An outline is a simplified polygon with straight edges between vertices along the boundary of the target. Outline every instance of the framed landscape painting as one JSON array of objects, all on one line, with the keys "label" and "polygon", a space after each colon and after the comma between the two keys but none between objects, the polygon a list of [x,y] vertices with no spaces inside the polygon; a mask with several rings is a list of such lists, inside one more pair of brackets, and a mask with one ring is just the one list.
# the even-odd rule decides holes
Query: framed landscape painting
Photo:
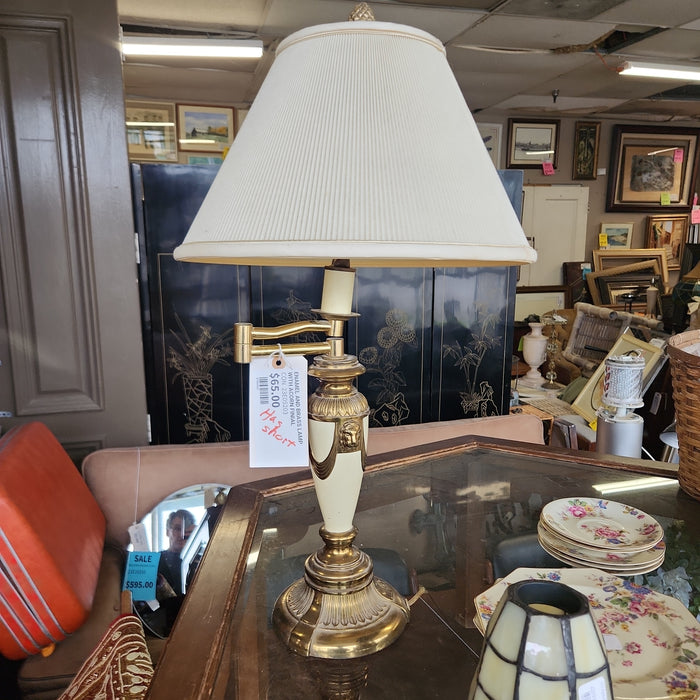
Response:
[{"label": "framed landscape painting", "polygon": [[633,223],[602,223],[600,233],[600,248],[630,248],[633,227]]},{"label": "framed landscape painting", "polygon": [[211,152],[221,152],[232,144],[234,136],[234,108],[228,107],[177,104],[178,126],[178,144],[181,151]]},{"label": "framed landscape painting", "polygon": [[541,168],[543,162],[550,161],[556,169],[558,153],[558,146],[559,120],[516,119],[510,118],[508,122],[508,148],[506,168]]}]

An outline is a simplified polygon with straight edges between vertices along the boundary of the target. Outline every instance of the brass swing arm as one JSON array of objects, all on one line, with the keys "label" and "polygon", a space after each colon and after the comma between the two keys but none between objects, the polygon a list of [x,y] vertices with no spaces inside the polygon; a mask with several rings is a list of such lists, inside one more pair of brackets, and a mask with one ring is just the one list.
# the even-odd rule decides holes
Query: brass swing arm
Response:
[{"label": "brass swing arm", "polygon": [[[276,351],[279,347],[271,345],[255,345],[253,341],[277,340],[284,337],[306,333],[325,333],[328,338],[342,338],[344,319],[336,319],[301,321],[282,325],[273,328],[263,327],[255,327],[249,323],[234,323],[234,362],[248,364],[253,356],[263,356],[268,355]],[[284,344],[280,347],[285,354],[324,354],[334,351],[336,344],[330,339],[325,342],[294,343]]]}]

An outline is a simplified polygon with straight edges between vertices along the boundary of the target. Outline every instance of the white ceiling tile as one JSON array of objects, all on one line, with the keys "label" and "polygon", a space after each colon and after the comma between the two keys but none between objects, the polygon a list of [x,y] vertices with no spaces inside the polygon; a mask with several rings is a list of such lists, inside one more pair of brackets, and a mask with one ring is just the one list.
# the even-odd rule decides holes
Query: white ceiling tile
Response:
[{"label": "white ceiling tile", "polygon": [[700,2],[693,0],[627,0],[627,1],[597,16],[595,20],[618,23],[641,24],[664,27],[675,27],[700,18]]},{"label": "white ceiling tile", "polygon": [[471,45],[518,48],[547,49],[573,45],[589,44],[615,28],[613,24],[594,22],[584,22],[569,20],[552,20],[544,21],[539,18],[492,15],[482,22],[464,32],[451,43],[461,46]]},{"label": "white ceiling tile", "polygon": [[140,20],[159,26],[170,24],[174,26],[211,27],[218,25],[235,29],[242,29],[255,32],[263,19],[265,3],[257,0],[186,0],[117,0],[118,13],[122,22]]},{"label": "white ceiling tile", "polygon": [[[700,102],[644,99],[677,86],[675,82],[620,77],[615,70],[625,58],[679,62],[700,61],[700,0],[627,0],[588,21],[559,19],[590,11],[596,3],[580,9],[576,5],[590,0],[470,0],[473,9],[441,6],[422,0],[409,3],[398,0],[375,0],[370,3],[377,20],[412,25],[432,34],[447,45],[447,57],[468,104],[474,111],[499,105],[535,113],[539,103],[544,112],[555,110],[563,114],[585,114],[588,109],[600,117],[622,118],[659,120],[688,120],[700,112]],[[124,64],[125,94],[143,99],[219,104],[248,105],[253,99],[273,59],[273,50],[280,39],[303,27],[346,20],[357,0],[122,0],[117,0],[121,21],[163,28],[189,28],[226,33],[240,30],[258,33],[268,46],[262,61],[243,63],[169,63],[168,67],[131,61]],[[616,36],[646,31],[661,26],[672,28],[612,54],[597,55],[582,49],[614,29]],[[459,46],[524,49],[529,52],[480,52]],[[552,50],[572,46],[572,52],[559,54]],[[551,102],[551,91],[560,90],[556,104]],[[483,9],[498,7],[491,16]]]},{"label": "white ceiling tile", "polygon": [[[412,26],[431,33],[443,42],[446,42],[475,23],[484,16],[483,12],[461,9],[432,7],[424,5],[412,6],[399,3],[379,3],[370,5],[374,13],[376,21],[397,23]],[[317,24],[345,21],[358,3],[354,0],[293,0],[272,0],[262,31],[266,34],[285,36],[289,33],[289,28],[293,26],[293,31]]]},{"label": "white ceiling tile", "polygon": [[688,30],[674,29],[669,29],[649,37],[620,50],[618,55],[623,56],[651,57],[677,59],[700,58],[700,32]]}]

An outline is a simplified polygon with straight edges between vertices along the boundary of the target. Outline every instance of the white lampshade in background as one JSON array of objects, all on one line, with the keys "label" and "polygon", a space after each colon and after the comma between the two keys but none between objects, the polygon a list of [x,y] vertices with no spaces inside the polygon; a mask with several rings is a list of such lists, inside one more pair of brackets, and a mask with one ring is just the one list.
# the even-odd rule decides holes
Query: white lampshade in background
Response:
[{"label": "white lampshade in background", "polygon": [[325,265],[335,258],[349,258],[353,266],[472,266],[532,263],[537,255],[528,243],[446,59],[443,45],[429,34],[407,26],[370,21],[355,21],[311,27],[293,34],[280,44],[274,63],[182,245],[175,250],[175,259],[199,262],[298,266]]}]

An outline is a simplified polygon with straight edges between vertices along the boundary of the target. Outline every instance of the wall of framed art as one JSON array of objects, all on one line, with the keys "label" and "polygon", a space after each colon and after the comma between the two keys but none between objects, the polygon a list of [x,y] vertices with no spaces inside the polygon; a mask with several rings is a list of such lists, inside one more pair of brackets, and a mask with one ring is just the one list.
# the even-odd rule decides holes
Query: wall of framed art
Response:
[{"label": "wall of framed art", "polygon": [[[677,282],[682,251],[677,241],[683,222],[675,217],[689,215],[697,183],[700,124],[690,120],[682,126],[616,122],[564,116],[555,110],[540,114],[530,112],[523,114],[485,109],[476,116],[477,126],[492,161],[497,168],[522,170],[524,185],[541,186],[579,185],[589,189],[589,208],[586,226],[584,260],[592,261],[592,252],[601,248],[652,248],[658,244],[648,236],[648,217],[663,216],[673,242],[667,245],[670,286]],[[134,126],[129,126],[130,158],[133,162],[158,161],[213,165],[221,164],[227,149],[223,141],[231,142],[247,114],[248,105],[200,105],[196,103],[145,101],[140,105],[129,99],[126,111],[133,117],[135,107],[156,109],[154,135]],[[691,226],[689,220],[685,237],[700,242],[700,226]],[[645,158],[647,145],[651,151],[669,149],[656,160]],[[209,118],[210,124],[194,125],[194,119],[198,112]],[[519,284],[538,285],[553,283],[531,277]],[[205,143],[210,132],[215,134],[214,143]],[[228,139],[221,137],[217,130],[228,132]],[[193,143],[181,142],[193,137]]]},{"label": "wall of framed art", "polygon": [[[649,217],[662,216],[666,233],[658,237],[661,245],[666,246],[670,288],[678,281],[683,257],[679,238],[686,242],[700,243],[700,225],[689,221],[696,191],[700,189],[699,168],[700,121],[690,119],[676,126],[617,122],[609,120],[587,120],[559,115],[555,109],[539,115],[531,111],[521,117],[486,108],[478,113],[478,121],[487,124],[502,124],[504,145],[500,167],[523,167],[525,186],[552,187],[579,185],[589,189],[589,206],[585,240],[585,259],[592,260],[592,253],[600,249],[657,247],[648,235]],[[529,123],[537,128],[551,129],[555,121],[557,129],[555,153],[557,165],[550,170],[544,168],[545,155],[525,165],[519,159],[513,137]],[[552,284],[533,277],[519,284]],[[686,232],[682,233],[684,223],[683,216],[688,218]]]},{"label": "wall of framed art", "polygon": [[216,105],[178,104],[167,102],[147,102],[135,100],[125,100],[126,125],[129,160],[133,162],[176,162],[193,165],[220,165],[233,141],[239,122],[235,107]]}]

